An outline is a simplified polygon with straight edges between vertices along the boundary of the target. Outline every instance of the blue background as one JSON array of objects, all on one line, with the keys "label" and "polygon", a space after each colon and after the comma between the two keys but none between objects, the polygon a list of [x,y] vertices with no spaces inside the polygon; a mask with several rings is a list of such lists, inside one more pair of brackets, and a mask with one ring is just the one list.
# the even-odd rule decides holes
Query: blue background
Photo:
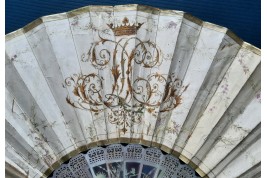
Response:
[{"label": "blue background", "polygon": [[149,0],[146,1],[142,0],[97,0],[93,1],[77,0],[12,0],[6,0],[6,34],[22,27],[41,16],[64,12],[89,5],[107,5],[130,4],[142,4],[160,8],[178,10],[185,11],[205,21],[211,22],[229,28],[240,37],[244,40],[260,48],[261,44],[260,25],[260,0],[256,0],[252,1],[246,0],[205,0]]}]

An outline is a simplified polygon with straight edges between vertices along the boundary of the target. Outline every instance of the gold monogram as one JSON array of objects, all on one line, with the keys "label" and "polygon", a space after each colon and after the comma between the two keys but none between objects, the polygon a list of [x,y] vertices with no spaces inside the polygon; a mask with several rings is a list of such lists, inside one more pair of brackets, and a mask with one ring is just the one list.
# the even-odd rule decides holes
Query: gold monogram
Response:
[{"label": "gold monogram", "polygon": [[[84,62],[90,62],[90,65],[99,71],[103,70],[108,71],[113,78],[111,85],[111,90],[107,93],[103,94],[103,83],[105,79],[100,75],[96,73],[82,74],[75,74],[65,80],[65,86],[73,88],[73,92],[76,98],[66,98],[67,102],[74,107],[85,110],[90,110],[95,116],[101,113],[105,110],[107,114],[108,121],[112,124],[116,124],[122,133],[126,133],[133,124],[140,124],[144,116],[145,111],[157,118],[156,128],[163,123],[163,115],[170,112],[180,104],[182,99],[181,96],[188,86],[184,86],[181,81],[174,73],[162,74],[157,72],[142,76],[137,76],[133,78],[134,66],[144,70],[148,70],[161,66],[162,60],[161,51],[155,43],[149,40],[144,41],[135,36],[129,37],[122,37],[119,41],[115,41],[99,36],[100,41],[93,43],[88,52],[86,57],[81,60]],[[126,25],[129,20],[125,17],[123,21],[124,25],[119,27],[113,27],[112,23],[108,25],[114,32],[116,36],[133,34],[143,25]],[[130,48],[128,44],[134,44]],[[113,46],[114,49],[106,48]]]}]

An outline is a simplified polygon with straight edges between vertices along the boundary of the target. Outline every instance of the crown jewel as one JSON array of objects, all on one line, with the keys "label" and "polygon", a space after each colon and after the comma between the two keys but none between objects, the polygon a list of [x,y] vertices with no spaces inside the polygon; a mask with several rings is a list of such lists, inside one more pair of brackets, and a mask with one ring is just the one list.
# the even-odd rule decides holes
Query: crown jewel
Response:
[{"label": "crown jewel", "polygon": [[135,34],[138,29],[144,24],[142,23],[138,23],[138,25],[132,24],[133,25],[129,25],[131,24],[125,25],[130,22],[129,21],[127,17],[125,17],[122,21],[122,22],[124,25],[117,26],[113,26],[112,22],[111,24],[107,24],[110,28],[114,32],[115,36],[130,35],[131,35]]}]

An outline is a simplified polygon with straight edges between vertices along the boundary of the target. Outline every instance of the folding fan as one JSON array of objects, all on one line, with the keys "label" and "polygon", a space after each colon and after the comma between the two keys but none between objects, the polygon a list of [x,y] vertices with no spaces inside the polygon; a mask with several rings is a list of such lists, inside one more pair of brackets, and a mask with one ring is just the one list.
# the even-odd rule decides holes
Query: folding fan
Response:
[{"label": "folding fan", "polygon": [[240,39],[226,28],[203,21],[181,11],[165,10],[139,5],[121,5],[119,6],[90,6],[59,14],[39,18],[23,28],[6,35],[6,172],[14,177],[125,177],[129,178],[186,177],[216,177],[220,178],[241,177],[260,177],[260,122],[260,87],[260,50]]}]

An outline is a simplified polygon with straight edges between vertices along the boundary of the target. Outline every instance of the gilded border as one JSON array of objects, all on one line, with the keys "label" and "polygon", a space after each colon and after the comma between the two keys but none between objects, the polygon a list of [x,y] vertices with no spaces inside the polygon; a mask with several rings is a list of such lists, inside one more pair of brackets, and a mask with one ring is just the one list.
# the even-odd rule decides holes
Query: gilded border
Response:
[{"label": "gilded border", "polygon": [[260,56],[261,56],[261,49],[260,49],[249,43],[245,42],[244,41],[242,47]]},{"label": "gilded border", "polygon": [[105,6],[99,6],[95,5],[87,6],[72,10],[68,12],[60,13],[41,17],[31,22],[25,26],[17,30],[12,32],[5,35],[5,40],[6,42],[11,40],[17,37],[22,35],[38,26],[39,25],[45,22],[70,18],[84,13],[95,12],[109,11],[114,12],[126,11],[135,10],[139,11],[158,15],[162,14],[163,15],[171,15],[169,16],[178,15],[183,16],[184,18],[201,26],[214,30],[227,34],[228,36],[234,40],[243,47],[249,50],[258,55],[261,55],[261,49],[258,48],[253,45],[248,43],[244,41],[235,34],[230,30],[225,27],[221,26],[208,22],[203,21],[200,19],[188,13],[186,13],[182,11],[171,10],[165,9],[167,10],[144,5],[132,4],[125,4],[127,5]]},{"label": "gilded border", "polygon": [[68,19],[69,18],[79,15],[86,13],[89,13],[90,9],[89,10],[89,6],[84,6],[86,7],[82,7],[77,9],[75,9],[74,10],[67,12]]},{"label": "gilded border", "polygon": [[137,4],[128,4],[126,5],[118,5],[114,6],[114,12],[129,11],[137,11],[137,9],[139,5]]},{"label": "gilded border", "polygon": [[184,13],[184,18],[199,25],[202,26],[203,22],[202,20],[188,13]]}]

